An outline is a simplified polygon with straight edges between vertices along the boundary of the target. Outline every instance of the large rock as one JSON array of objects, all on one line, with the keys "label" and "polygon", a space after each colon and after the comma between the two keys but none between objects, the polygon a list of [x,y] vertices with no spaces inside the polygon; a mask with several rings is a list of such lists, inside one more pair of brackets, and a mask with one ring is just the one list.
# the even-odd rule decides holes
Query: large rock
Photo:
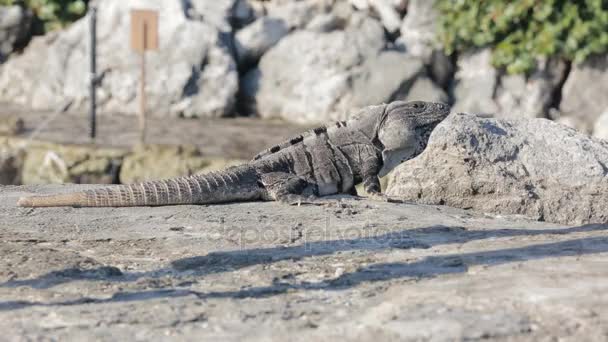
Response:
[{"label": "large rock", "polygon": [[17,141],[17,145],[26,151],[21,175],[23,184],[73,183],[84,184],[112,184],[118,182],[118,175],[122,160],[126,152],[118,149],[102,148],[95,146],[80,146],[28,141],[21,143]]},{"label": "large rock", "polygon": [[242,83],[242,89],[245,101],[260,115],[267,118],[278,117],[294,122],[307,124],[346,119],[349,112],[358,107],[405,98],[416,77],[425,75],[425,68],[421,61],[401,52],[384,50],[385,42],[384,30],[380,22],[355,12],[350,18],[344,30],[335,30],[327,33],[307,31],[297,31],[284,38],[263,56],[258,67],[246,75]]},{"label": "large rock", "polygon": [[245,68],[250,65],[257,63],[261,56],[281,39],[289,33],[289,29],[286,24],[282,19],[267,17],[262,17],[236,33],[235,38],[235,42],[236,54],[238,59],[239,65]]},{"label": "large rock", "polygon": [[0,185],[17,185],[21,183],[21,177],[25,155],[25,151],[14,144],[7,138],[0,138]]},{"label": "large rock", "polygon": [[504,118],[525,117],[530,118],[547,117],[549,109],[554,103],[557,91],[565,76],[566,66],[564,62],[555,60],[538,59],[536,68],[528,75],[510,75],[499,71],[492,66],[492,54],[489,48],[464,54],[458,59],[453,91],[455,100],[454,110]]},{"label": "large rock", "polygon": [[408,0],[407,14],[404,19],[400,29],[401,36],[399,37],[398,42],[404,45],[408,52],[413,55],[422,58],[426,61],[430,61],[433,51],[438,49],[438,44],[436,39],[437,31],[439,27],[438,20],[438,14],[435,8],[435,0]]},{"label": "large rock", "polygon": [[[98,19],[98,71],[102,75],[99,91],[99,106],[102,112],[136,113],[138,108],[139,56],[129,48],[130,10],[134,8],[145,8],[158,9],[160,16],[160,50],[147,54],[147,96],[150,112],[161,115],[210,116],[217,117],[232,114],[238,85],[238,76],[235,63],[219,30],[214,23],[193,20],[185,14],[188,1],[139,0],[135,1],[105,0],[99,8]],[[23,55],[13,58],[0,68],[0,100],[11,101],[41,109],[55,108],[64,104],[65,100],[73,102],[71,109],[85,109],[88,103],[89,37],[88,15],[62,32],[34,39]]]},{"label": "large rock", "polygon": [[484,50],[470,52],[459,56],[457,63],[457,69],[455,76],[453,90],[453,95],[455,102],[453,106],[453,110],[479,114],[491,115],[499,111],[496,104],[493,100],[494,93],[497,85],[498,72],[491,64],[492,53],[490,49],[482,49]]},{"label": "large rock", "polygon": [[487,119],[465,114],[451,116],[438,126],[432,135],[427,149],[417,158],[398,167],[389,179],[388,194],[422,203],[445,204],[451,206],[501,214],[525,214],[535,219],[568,224],[608,221],[608,142],[591,138],[574,130],[545,119],[529,119],[509,120]]},{"label": "large rock", "polygon": [[608,108],[606,108],[606,109],[603,113],[597,120],[594,125],[593,134],[594,137],[602,139],[608,140]]},{"label": "large rock", "polygon": [[28,40],[31,33],[30,28],[32,19],[32,15],[31,11],[25,9],[20,6],[0,6],[0,63],[4,62],[10,53],[12,53],[16,47]]},{"label": "large rock", "polygon": [[225,167],[238,164],[242,162],[237,160],[218,159],[214,159],[203,157],[199,149],[195,146],[181,145],[177,146],[163,145],[147,145],[143,146],[137,146],[132,152],[125,156],[119,175],[120,183],[125,184],[191,175],[197,173],[217,170]]},{"label": "large rock", "polygon": [[608,53],[601,56],[596,56],[579,65],[574,65],[562,89],[562,100],[560,104],[560,110],[564,116],[572,116],[580,118],[586,125],[587,131],[591,131],[594,123],[608,106],[608,70]]}]

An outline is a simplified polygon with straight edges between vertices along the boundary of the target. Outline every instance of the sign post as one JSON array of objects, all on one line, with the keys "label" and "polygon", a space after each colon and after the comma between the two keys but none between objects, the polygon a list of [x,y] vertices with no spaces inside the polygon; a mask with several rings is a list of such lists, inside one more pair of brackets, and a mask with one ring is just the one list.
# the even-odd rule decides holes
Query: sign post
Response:
[{"label": "sign post", "polygon": [[146,98],[145,94],[146,74],[146,51],[158,49],[158,12],[153,10],[131,10],[131,48],[135,51],[140,54],[141,70],[139,94],[140,103],[139,114],[140,142],[144,143],[146,131]]},{"label": "sign post", "polygon": [[91,140],[94,140],[96,136],[96,88],[98,82],[96,72],[96,47],[97,7],[91,7],[90,14],[90,133],[89,131]]}]

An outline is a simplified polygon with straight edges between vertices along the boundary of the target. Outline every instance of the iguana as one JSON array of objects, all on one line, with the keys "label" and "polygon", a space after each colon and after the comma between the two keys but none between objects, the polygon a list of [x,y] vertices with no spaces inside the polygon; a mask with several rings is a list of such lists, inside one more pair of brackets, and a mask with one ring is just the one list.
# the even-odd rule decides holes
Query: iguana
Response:
[{"label": "iguana", "polygon": [[432,130],[449,114],[449,106],[440,103],[396,101],[392,103],[366,107],[353,115],[351,119],[311,130],[261,152],[248,163],[228,168],[222,171],[136,184],[111,186],[71,193],[21,198],[17,204],[23,207],[47,207],[60,206],[93,207],[153,206],[185,204],[209,204],[227,202],[263,200],[273,200],[292,204],[313,202],[321,196],[337,194],[355,194],[355,185],[362,182],[366,192],[372,196],[381,197],[379,177],[383,176],[399,164],[420,154],[425,148]]}]

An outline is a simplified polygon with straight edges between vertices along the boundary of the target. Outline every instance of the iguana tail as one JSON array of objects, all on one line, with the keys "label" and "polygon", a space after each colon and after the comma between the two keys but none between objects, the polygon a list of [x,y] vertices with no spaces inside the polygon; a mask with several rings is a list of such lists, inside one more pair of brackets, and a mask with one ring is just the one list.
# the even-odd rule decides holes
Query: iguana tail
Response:
[{"label": "iguana tail", "polygon": [[227,168],[222,171],[157,181],[153,181],[136,184],[110,186],[102,188],[64,194],[24,197],[17,202],[20,207],[54,207],[63,206],[86,207],[117,207],[140,206],[154,206],[188,204],[206,204],[261,199],[263,189],[258,184],[258,178],[256,170],[246,165]]}]

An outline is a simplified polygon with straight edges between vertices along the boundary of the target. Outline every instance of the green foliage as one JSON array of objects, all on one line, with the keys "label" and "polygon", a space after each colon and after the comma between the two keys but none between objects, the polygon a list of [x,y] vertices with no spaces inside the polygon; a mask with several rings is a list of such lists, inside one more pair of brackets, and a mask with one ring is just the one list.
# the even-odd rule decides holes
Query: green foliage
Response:
[{"label": "green foliage", "polygon": [[493,65],[506,69],[510,73],[521,73],[530,71],[535,65],[538,57],[555,57],[577,62],[582,62],[593,54],[607,53],[608,49],[608,0],[436,0],[441,20],[440,39],[447,53],[464,51],[477,47],[493,47]]},{"label": "green foliage", "polygon": [[81,17],[86,13],[88,0],[0,0],[0,5],[8,5],[21,4],[31,9],[42,22],[44,31],[49,31],[62,28]]}]

